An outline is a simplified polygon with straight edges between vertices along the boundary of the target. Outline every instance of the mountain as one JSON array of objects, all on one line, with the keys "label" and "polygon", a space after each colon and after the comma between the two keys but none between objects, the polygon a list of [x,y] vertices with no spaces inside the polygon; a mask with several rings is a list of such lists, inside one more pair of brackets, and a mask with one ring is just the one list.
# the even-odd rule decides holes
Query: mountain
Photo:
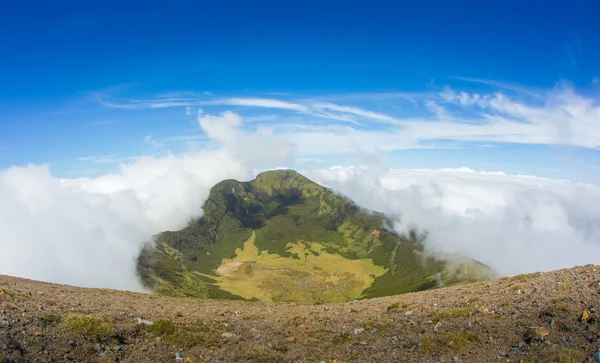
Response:
[{"label": "mountain", "polygon": [[382,214],[362,209],[351,201],[291,170],[276,170],[261,173],[251,182],[224,180],[213,187],[203,208],[204,212],[201,218],[193,220],[183,230],[163,232],[157,235],[153,246],[146,246],[140,253],[137,263],[138,274],[146,287],[158,293],[168,295],[270,301],[289,301],[318,303],[347,301],[355,299],[392,295],[493,278],[497,275],[484,265],[462,256],[453,256],[451,261],[437,260],[423,252],[423,245],[414,237],[405,239],[384,227],[390,224]]},{"label": "mountain", "polygon": [[596,362],[600,358],[598,297],[600,293],[600,266],[589,265],[560,271],[537,273],[395,296],[324,305],[182,298],[100,289],[81,288],[40,282],[0,275],[0,362],[263,362],[474,362]]}]

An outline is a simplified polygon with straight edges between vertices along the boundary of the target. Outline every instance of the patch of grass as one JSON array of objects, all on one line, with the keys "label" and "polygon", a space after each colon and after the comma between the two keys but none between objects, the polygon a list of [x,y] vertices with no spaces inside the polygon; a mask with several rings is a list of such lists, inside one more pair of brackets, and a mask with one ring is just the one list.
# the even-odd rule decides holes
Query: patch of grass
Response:
[{"label": "patch of grass", "polygon": [[572,288],[573,287],[572,284],[568,283],[560,283],[559,285],[558,283],[557,290],[560,291],[565,292],[569,292]]},{"label": "patch of grass", "polygon": [[460,308],[452,308],[437,312],[433,313],[432,320],[436,321],[440,321],[453,319],[465,317],[469,317],[469,313],[474,313],[477,309],[473,306],[468,306]]},{"label": "patch of grass", "polygon": [[101,318],[89,316],[69,316],[60,322],[58,327],[65,330],[70,333],[98,342],[107,341],[114,335],[114,328],[111,323]]},{"label": "patch of grass", "polygon": [[547,346],[539,344],[530,346],[525,362],[530,363],[578,363],[584,361],[587,355],[585,351],[564,347],[557,345]]},{"label": "patch of grass", "polygon": [[527,281],[536,277],[540,276],[540,274],[539,272],[537,273],[523,274],[512,277],[512,279],[511,279],[513,282],[518,281]]},{"label": "patch of grass", "polygon": [[162,336],[168,334],[172,334],[176,329],[175,325],[170,321],[168,320],[156,320],[152,325],[148,326],[148,330],[157,335]]},{"label": "patch of grass", "polygon": [[[383,275],[387,270],[373,264],[370,259],[352,260],[345,258],[338,254],[332,254],[327,252],[321,243],[313,242],[288,243],[286,251],[298,258],[283,257],[277,254],[271,254],[267,251],[260,251],[256,245],[257,234],[253,232],[250,238],[243,244],[243,248],[239,248],[235,250],[236,257],[232,259],[224,259],[220,269],[225,276],[217,278],[219,287],[224,290],[248,299],[255,298],[264,301],[297,301],[319,303],[350,300],[360,297],[362,291],[374,281],[374,277]],[[238,266],[249,266],[243,269]]]},{"label": "patch of grass", "polygon": [[61,317],[55,314],[51,313],[48,313],[46,314],[40,318],[41,323],[45,326],[50,326],[54,325],[60,321],[61,319]]},{"label": "patch of grass", "polygon": [[403,302],[399,301],[388,306],[387,308],[387,312],[400,312],[406,309],[407,308],[407,304]]},{"label": "patch of grass", "polygon": [[427,334],[423,339],[421,349],[425,352],[431,353],[432,352],[447,348],[454,350],[458,350],[469,344],[472,344],[480,342],[480,338],[477,334],[470,332],[445,332],[436,334],[432,333]]},{"label": "patch of grass", "polygon": [[350,340],[350,334],[348,333],[343,333],[334,337],[334,343],[339,345],[345,343]]},{"label": "patch of grass", "polygon": [[201,322],[195,323],[197,324],[186,325],[175,324],[168,320],[156,320],[153,325],[145,326],[145,329],[151,332],[154,336],[159,337],[172,344],[187,349],[196,346],[201,346],[207,348],[218,346],[220,335],[218,330],[214,330],[209,326]]},{"label": "patch of grass", "polygon": [[510,291],[514,291],[523,290],[523,286],[520,284],[515,284],[511,286],[508,290]]},{"label": "patch of grass", "polygon": [[300,316],[294,316],[292,319],[292,323],[296,326],[298,326],[302,324],[306,321],[306,317]]}]

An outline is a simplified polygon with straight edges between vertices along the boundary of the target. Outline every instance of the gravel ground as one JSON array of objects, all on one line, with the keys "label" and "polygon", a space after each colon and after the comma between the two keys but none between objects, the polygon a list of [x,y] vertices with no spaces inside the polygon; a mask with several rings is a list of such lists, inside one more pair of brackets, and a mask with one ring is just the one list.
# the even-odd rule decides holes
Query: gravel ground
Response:
[{"label": "gravel ground", "polygon": [[375,299],[322,305],[205,300],[178,298],[103,289],[91,289],[52,284],[0,275],[0,362],[54,362],[58,361],[91,362],[113,361],[134,362],[427,362],[600,362],[600,266],[589,265],[570,269],[505,278],[493,281]]}]

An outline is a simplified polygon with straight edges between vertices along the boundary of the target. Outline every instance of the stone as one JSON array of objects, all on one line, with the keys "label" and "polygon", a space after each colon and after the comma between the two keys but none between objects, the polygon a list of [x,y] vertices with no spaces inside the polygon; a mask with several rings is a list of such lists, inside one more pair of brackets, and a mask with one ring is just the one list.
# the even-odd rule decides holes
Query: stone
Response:
[{"label": "stone", "polygon": [[398,337],[395,335],[390,338],[394,341],[398,341]]},{"label": "stone", "polygon": [[176,351],[175,356],[176,361],[183,361],[183,356],[182,358],[179,352],[177,352]]},{"label": "stone", "polygon": [[377,335],[378,331],[378,329],[376,328],[372,328],[370,332],[372,336],[373,335]]},{"label": "stone", "polygon": [[354,330],[354,334],[358,334],[364,331],[364,328],[360,327],[361,328],[355,328]]},{"label": "stone", "polygon": [[225,339],[230,339],[235,338],[236,335],[232,333],[227,332],[223,332],[225,333],[222,333],[221,337]]},{"label": "stone", "polygon": [[549,329],[542,327],[530,327],[526,332],[524,338],[525,336],[526,341],[544,341],[547,336],[549,335],[550,331]]},{"label": "stone", "polygon": [[588,320],[590,317],[590,312],[588,310],[584,310],[580,318],[580,321],[584,322]]}]

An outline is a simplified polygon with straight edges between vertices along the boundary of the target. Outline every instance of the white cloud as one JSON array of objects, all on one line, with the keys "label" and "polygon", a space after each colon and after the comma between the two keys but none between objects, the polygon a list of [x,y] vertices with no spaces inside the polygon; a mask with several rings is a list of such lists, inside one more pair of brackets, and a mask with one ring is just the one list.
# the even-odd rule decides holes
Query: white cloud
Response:
[{"label": "white cloud", "polygon": [[249,98],[230,98],[223,100],[215,102],[219,104],[232,105],[254,107],[272,108],[277,109],[291,110],[301,112],[308,112],[309,108],[303,105],[284,101],[275,99]]},{"label": "white cloud", "polygon": [[47,281],[78,285],[135,290],[141,289],[135,274],[135,259],[142,244],[151,240],[152,235],[161,231],[182,228],[191,216],[198,216],[211,187],[216,183],[226,178],[249,179],[253,170],[262,166],[285,161],[290,152],[285,145],[267,144],[255,147],[251,144],[255,138],[238,129],[239,121],[234,114],[225,114],[220,117],[208,117],[200,120],[204,130],[221,147],[202,150],[192,154],[157,158],[146,157],[129,164],[122,164],[117,172],[95,178],[61,179],[54,177],[48,167],[44,165],[8,168],[0,173],[0,273]]},{"label": "white cloud", "polygon": [[351,197],[361,205],[396,216],[396,230],[405,232],[414,226],[429,232],[427,247],[434,252],[452,253],[458,252],[479,260],[506,275],[556,269],[591,263],[600,264],[600,212],[597,207],[600,202],[600,187],[560,180],[545,179],[532,176],[513,176],[498,172],[494,173],[476,172],[467,168],[432,170],[388,170],[383,167],[335,167],[330,169],[305,171],[314,179]]},{"label": "white cloud", "polygon": [[[398,118],[402,125],[378,129],[360,129],[353,126],[317,125],[308,123],[279,127],[258,127],[256,131],[244,131],[242,115],[227,111],[216,116],[198,111],[197,120],[207,138],[208,147],[196,152],[179,156],[145,157],[128,164],[122,164],[117,172],[96,178],[57,179],[46,166],[13,167],[0,172],[0,260],[0,273],[85,286],[141,289],[134,275],[135,258],[142,243],[158,232],[182,227],[191,216],[197,216],[211,186],[225,178],[249,179],[255,170],[268,166],[289,164],[293,156],[352,153],[361,150],[373,152],[423,147],[422,141],[438,139],[534,143],[566,143],[596,147],[600,144],[597,107],[595,102],[564,88],[556,92],[543,103],[533,105],[515,101],[503,95],[476,95],[448,90],[431,98],[444,112],[444,119]],[[600,233],[600,190],[596,187],[564,181],[490,173],[477,173],[468,169],[450,170],[388,170],[379,158],[362,159],[370,168],[307,170],[308,175],[347,194],[366,207],[401,215],[397,227],[402,230],[414,225],[429,231],[428,248],[438,252],[460,252],[480,260],[505,274],[551,269],[598,261]],[[380,113],[368,114],[348,106],[329,106],[328,111],[384,121]],[[456,106],[478,109],[478,122],[466,122],[450,111]],[[155,140],[148,136],[144,141],[151,143]]]},{"label": "white cloud", "polygon": [[146,135],[144,138],[144,143],[149,144],[155,150],[162,148],[163,144],[159,141],[154,138],[150,135]]},{"label": "white cloud", "polygon": [[191,107],[187,106],[186,109],[186,114],[187,116],[191,116],[193,113],[193,111]]}]

